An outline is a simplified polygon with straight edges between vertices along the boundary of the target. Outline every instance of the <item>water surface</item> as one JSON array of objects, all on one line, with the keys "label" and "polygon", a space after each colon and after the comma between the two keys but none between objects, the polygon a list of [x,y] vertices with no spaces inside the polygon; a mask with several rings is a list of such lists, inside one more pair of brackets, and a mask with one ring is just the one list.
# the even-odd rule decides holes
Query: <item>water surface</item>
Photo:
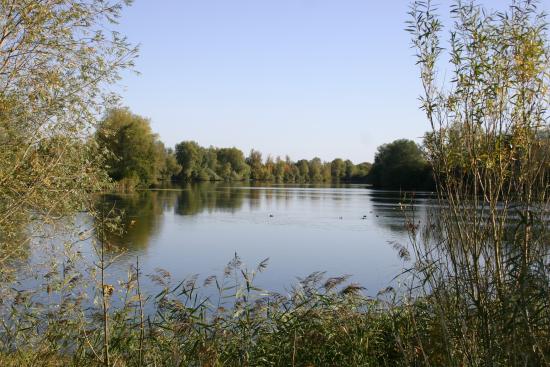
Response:
[{"label": "water surface", "polygon": [[[327,276],[352,275],[351,280],[365,286],[371,295],[390,284],[393,277],[399,273],[403,265],[391,243],[406,243],[408,238],[400,205],[403,200],[404,193],[372,190],[363,185],[300,186],[278,185],[269,186],[220,183],[202,183],[129,195],[108,195],[102,200],[126,211],[124,225],[128,232],[122,236],[110,236],[109,240],[124,248],[125,252],[110,269],[111,273],[124,275],[128,266],[139,256],[143,272],[147,274],[158,268],[167,269],[175,280],[198,274],[205,277],[211,274],[220,274],[236,252],[251,269],[265,258],[269,258],[269,268],[257,278],[259,285],[270,290],[282,291],[294,283],[297,277],[303,277],[315,271],[327,271]],[[428,194],[417,193],[412,201],[418,213],[424,212],[430,201]]]}]

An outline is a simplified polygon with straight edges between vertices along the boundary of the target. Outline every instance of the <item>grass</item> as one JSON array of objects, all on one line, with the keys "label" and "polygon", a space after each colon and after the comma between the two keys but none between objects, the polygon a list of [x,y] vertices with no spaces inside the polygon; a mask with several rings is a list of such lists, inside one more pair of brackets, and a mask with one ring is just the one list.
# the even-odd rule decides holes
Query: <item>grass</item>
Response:
[{"label": "grass", "polygon": [[[264,291],[254,286],[254,277],[266,268],[267,260],[251,271],[235,256],[221,275],[208,277],[201,282],[194,278],[174,283],[169,273],[160,269],[149,277],[157,284],[159,292],[154,297],[141,294],[139,262],[132,268],[126,281],[96,289],[96,302],[85,302],[77,282],[66,281],[62,287],[57,289],[59,303],[46,306],[34,300],[32,295],[23,295],[3,303],[0,331],[0,365],[5,366],[360,366],[405,366],[484,365],[474,358],[484,355],[479,322],[484,320],[474,306],[462,325],[443,325],[443,321],[454,319],[450,315],[440,316],[442,297],[449,305],[447,312],[457,312],[451,294],[435,291],[427,296],[410,298],[390,288],[375,298],[365,296],[360,285],[347,282],[347,277],[325,278],[323,273],[314,273],[298,282],[287,295]],[[541,342],[548,339],[548,322],[538,324],[541,328],[531,335]],[[501,348],[514,341],[512,335],[501,334],[490,348]],[[501,304],[492,306],[492,318],[506,311]],[[60,268],[67,279],[73,279],[75,269]],[[495,360],[493,365],[520,365],[511,360]],[[527,365],[545,365],[542,357]],[[550,354],[549,346],[545,346],[541,356]],[[108,308],[103,310],[102,295]],[[207,298],[203,294],[217,294]]]},{"label": "grass", "polygon": [[[142,299],[139,287],[139,269],[134,269],[127,281],[121,284],[119,297],[125,301],[120,307],[107,310],[109,366],[144,366],[148,365],[179,366],[304,366],[394,365],[403,357],[394,334],[397,329],[403,337],[405,311],[390,310],[378,300],[371,299],[361,294],[361,286],[346,283],[346,277],[324,279],[322,273],[315,273],[299,282],[288,295],[269,293],[254,287],[253,280],[256,273],[265,269],[266,263],[262,263],[252,272],[245,269],[236,256],[227,266],[222,277],[208,277],[200,287],[194,278],[174,285],[169,274],[161,270],[152,277],[161,290],[154,298]],[[39,305],[24,304],[25,314],[18,314],[9,333],[6,322],[0,331],[2,351],[0,358],[1,365],[47,365],[106,365],[102,307],[87,310],[68,300],[57,308],[65,312],[56,314],[38,312]],[[218,295],[213,299],[200,297],[202,287],[214,288]],[[153,303],[155,312],[146,316],[142,311],[148,302]],[[14,300],[13,309],[18,306]]]}]

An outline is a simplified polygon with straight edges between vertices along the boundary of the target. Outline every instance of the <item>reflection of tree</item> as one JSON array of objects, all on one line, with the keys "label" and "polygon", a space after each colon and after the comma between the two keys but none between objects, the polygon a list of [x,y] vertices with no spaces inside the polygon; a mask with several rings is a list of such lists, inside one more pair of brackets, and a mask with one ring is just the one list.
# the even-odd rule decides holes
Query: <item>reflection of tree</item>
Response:
[{"label": "reflection of tree", "polygon": [[261,191],[260,189],[256,189],[252,187],[247,190],[248,191],[249,199],[249,205],[250,209],[259,209],[261,206]]},{"label": "reflection of tree", "polygon": [[264,190],[264,194],[266,202],[267,203],[271,203],[273,200],[273,189],[269,188]]},{"label": "reflection of tree", "polygon": [[283,197],[284,202],[287,207],[288,207],[294,198],[294,190],[282,190],[281,194]]},{"label": "reflection of tree", "polygon": [[157,195],[155,197],[157,200],[159,205],[165,213],[167,211],[172,211],[177,203],[177,198],[181,192],[175,191],[171,189],[165,190],[156,190],[153,192]]},{"label": "reflection of tree", "polygon": [[137,248],[143,248],[147,246],[151,236],[157,232],[160,223],[159,218],[162,214],[166,205],[170,202],[174,201],[177,193],[150,191],[147,191],[129,195],[103,195],[101,204],[109,208],[113,207],[122,212],[121,221],[122,234],[114,231],[107,232],[107,241],[111,244],[118,246]]},{"label": "reflection of tree", "polygon": [[178,195],[175,212],[180,215],[192,215],[200,213],[205,210],[211,211],[226,211],[233,212],[238,209],[243,205],[245,190],[232,188],[223,183],[214,183],[206,182],[198,184],[188,184],[184,186],[182,191]]},{"label": "reflection of tree", "polygon": [[372,212],[369,218],[375,220],[377,224],[388,229],[393,232],[405,233],[407,229],[405,225],[406,219],[410,219],[415,218],[415,222],[421,221],[422,224],[426,218],[426,206],[428,203],[429,194],[425,193],[408,193],[396,191],[382,191],[372,190],[368,193],[372,204]]}]

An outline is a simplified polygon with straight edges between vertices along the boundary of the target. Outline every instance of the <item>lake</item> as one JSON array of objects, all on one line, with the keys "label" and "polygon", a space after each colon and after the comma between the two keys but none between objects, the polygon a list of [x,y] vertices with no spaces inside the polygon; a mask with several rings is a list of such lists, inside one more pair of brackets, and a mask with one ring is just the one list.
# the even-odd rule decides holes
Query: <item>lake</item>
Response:
[{"label": "lake", "polygon": [[[123,236],[111,235],[108,239],[125,250],[108,272],[115,276],[125,276],[128,267],[139,256],[143,274],[151,274],[157,267],[169,271],[176,280],[198,274],[203,278],[213,274],[220,274],[236,252],[251,269],[264,259],[269,257],[269,267],[257,279],[258,285],[268,290],[283,291],[296,282],[297,277],[304,277],[315,271],[326,271],[327,276],[352,275],[350,281],[359,283],[367,289],[367,294],[373,295],[390,284],[403,267],[403,262],[391,244],[395,242],[406,244],[408,239],[400,206],[404,193],[373,190],[364,185],[258,185],[219,183],[201,183],[124,195],[107,195],[102,199],[109,205],[125,210],[124,226],[127,231]],[[412,200],[410,193],[407,202],[412,203],[417,213],[424,213],[431,203],[430,194],[417,192]]]}]

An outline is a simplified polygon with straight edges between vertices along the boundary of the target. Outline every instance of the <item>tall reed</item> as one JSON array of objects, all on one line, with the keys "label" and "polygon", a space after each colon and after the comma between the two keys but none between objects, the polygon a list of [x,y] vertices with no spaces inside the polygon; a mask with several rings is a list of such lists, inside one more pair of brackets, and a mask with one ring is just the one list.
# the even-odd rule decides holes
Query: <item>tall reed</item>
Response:
[{"label": "tall reed", "polygon": [[440,206],[436,217],[421,230],[411,231],[416,258],[416,273],[420,292],[424,295],[431,313],[437,317],[428,334],[420,333],[419,339],[439,338],[445,359],[431,364],[482,366],[507,365],[549,365],[550,360],[550,267],[548,225],[549,214],[550,148],[548,116],[550,61],[546,16],[538,10],[536,1],[513,1],[508,11],[492,13],[471,1],[455,1],[450,14],[454,22],[450,32],[447,57],[452,67],[450,80],[439,81],[438,68],[444,52],[440,35],[443,28],[432,1],[416,1],[411,6],[409,26],[417,56],[424,92],[421,102],[431,128],[425,139],[427,153],[434,169]]}]

